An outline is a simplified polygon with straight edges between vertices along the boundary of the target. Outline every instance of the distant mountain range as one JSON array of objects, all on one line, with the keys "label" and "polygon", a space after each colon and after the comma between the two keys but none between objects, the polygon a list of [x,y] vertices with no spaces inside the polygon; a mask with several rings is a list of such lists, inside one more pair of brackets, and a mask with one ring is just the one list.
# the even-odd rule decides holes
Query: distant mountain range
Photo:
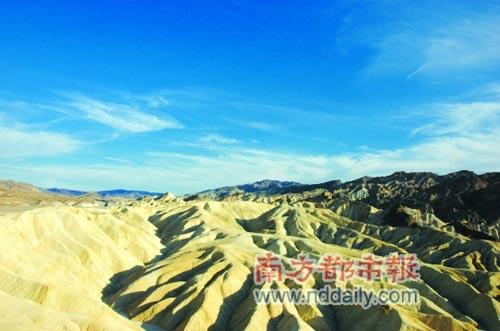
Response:
[{"label": "distant mountain range", "polygon": [[96,194],[103,198],[121,197],[128,198],[139,198],[145,196],[159,196],[163,194],[158,192],[141,191],[137,190],[127,190],[123,189],[107,190],[92,192],[76,190],[56,188],[51,188],[47,189],[40,189],[43,191],[55,194],[74,196],[82,196],[92,194]]},{"label": "distant mountain range", "polygon": [[[312,187],[315,185],[305,185],[291,181],[282,181],[265,179],[260,181],[234,186],[229,186],[206,190],[200,192],[195,194],[188,194],[183,197],[193,197],[212,198],[218,200],[237,193],[252,193],[258,195],[264,195],[279,194],[285,192],[293,192],[295,187],[300,191],[308,187]],[[133,190],[119,189],[95,191],[88,191],[60,188],[42,188],[34,186],[30,184],[9,180],[0,180],[0,190],[19,191],[26,191],[46,193],[68,196],[78,197],[88,195],[96,195],[102,198],[120,197],[129,198],[138,198],[146,196],[160,196],[164,193],[139,190]]]},{"label": "distant mountain range", "polygon": [[[490,239],[499,238],[498,231],[500,215],[500,172],[493,172],[480,175],[465,170],[443,175],[427,172],[396,172],[388,176],[374,177],[364,177],[343,183],[339,180],[333,180],[322,183],[306,185],[291,181],[265,180],[247,184],[217,188],[183,196],[186,201],[199,199],[228,200],[239,199],[265,201],[263,200],[308,201],[317,203],[325,207],[336,209],[345,203],[347,212],[360,209],[359,204],[385,211],[387,222],[396,226],[408,223],[408,208],[428,217],[436,216],[446,224],[453,226],[456,231],[472,238]],[[118,189],[93,192],[57,188],[43,189],[27,184],[7,180],[0,182],[0,192],[9,191],[50,193],[65,196],[107,198],[119,197],[135,199],[147,196],[161,196],[162,193],[146,191]]]},{"label": "distant mountain range", "polygon": [[203,198],[222,199],[231,195],[242,193],[252,193],[258,195],[265,194],[263,195],[278,194],[295,187],[300,187],[305,186],[299,182],[271,180],[267,179],[265,180],[259,181],[252,183],[245,184],[234,186],[229,186],[202,191],[196,194],[186,195],[186,199]]},{"label": "distant mountain range", "polygon": [[388,176],[374,177],[367,176],[344,183],[339,180],[333,180],[322,183],[305,185],[294,182],[284,182],[268,180],[248,184],[203,191],[196,194],[185,196],[185,200],[205,199],[226,200],[242,199],[268,202],[283,199],[290,202],[305,201],[315,202],[328,208],[346,208],[346,214],[350,211],[359,213],[360,208],[366,210],[373,207],[383,211],[389,224],[397,226],[411,222],[411,213],[417,213],[423,217],[431,218],[435,216],[447,224],[453,226],[457,232],[472,238],[493,240],[498,237],[500,213],[500,172],[493,172],[480,175],[465,170],[443,175],[427,172],[396,172]]}]

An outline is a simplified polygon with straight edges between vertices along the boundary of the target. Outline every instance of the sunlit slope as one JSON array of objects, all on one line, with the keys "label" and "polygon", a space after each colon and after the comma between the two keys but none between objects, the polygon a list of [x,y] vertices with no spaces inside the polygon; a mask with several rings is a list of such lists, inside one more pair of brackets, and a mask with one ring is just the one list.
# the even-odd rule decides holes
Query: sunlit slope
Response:
[{"label": "sunlit slope", "polygon": [[[146,328],[201,330],[274,330],[449,330],[500,329],[498,318],[500,307],[496,298],[500,297],[499,248],[498,242],[473,239],[434,227],[393,227],[377,223],[358,222],[343,216],[348,214],[336,209],[320,208],[309,202],[285,203],[277,201],[272,203],[241,201],[184,201],[168,195],[159,200],[145,199],[120,208],[83,208],[53,207],[0,215],[0,249],[0,330],[51,329],[124,330]],[[348,258],[358,258],[367,251],[382,256],[391,252],[416,253],[422,262],[421,281],[395,285],[380,281],[368,284],[356,279],[353,283],[374,289],[397,287],[418,289],[423,299],[419,306],[377,306],[365,310],[358,306],[350,307],[283,305],[257,305],[252,294],[255,256],[269,250],[287,260],[302,252],[317,258],[325,253],[336,253]],[[324,285],[319,277],[306,283],[305,287],[319,288]],[[299,287],[294,282],[285,282],[281,287]],[[337,281],[337,286],[346,287],[350,284]]]},{"label": "sunlit slope", "polygon": [[115,273],[128,269],[151,259],[157,254],[160,246],[154,227],[139,214],[126,210],[118,211],[91,209],[81,209],[66,207],[53,207],[18,213],[0,215],[0,330],[101,330],[106,329],[115,330],[140,329],[140,324],[131,322],[122,317],[101,301],[101,291]]},{"label": "sunlit slope", "polygon": [[[126,281],[121,282],[120,289],[108,297],[108,302],[134,320],[150,323],[168,330],[178,328],[192,330],[211,328],[224,330],[297,329],[337,330],[362,329],[398,330],[403,329],[454,329],[497,328],[499,306],[494,297],[499,295],[498,245],[493,242],[469,239],[465,237],[432,229],[396,228],[359,223],[340,216],[327,209],[317,209],[307,203],[275,205],[238,201],[232,202],[193,202],[183,205],[169,204],[151,218],[165,247],[161,257],[154,260],[142,270],[133,272]],[[280,305],[270,306],[256,305],[251,291],[254,287],[252,273],[256,254],[262,254],[267,249],[286,258],[295,257],[298,252],[308,252],[317,257],[325,253],[337,253],[347,257],[360,257],[365,251],[384,256],[392,251],[417,253],[424,263],[422,270],[423,281],[400,285],[419,289],[424,299],[419,307],[397,306],[371,308],[366,311],[357,307],[336,307]],[[365,285],[372,288],[391,287],[388,283],[379,282]],[[318,279],[305,286],[318,287],[324,284]],[[297,286],[288,282],[286,286]]]}]

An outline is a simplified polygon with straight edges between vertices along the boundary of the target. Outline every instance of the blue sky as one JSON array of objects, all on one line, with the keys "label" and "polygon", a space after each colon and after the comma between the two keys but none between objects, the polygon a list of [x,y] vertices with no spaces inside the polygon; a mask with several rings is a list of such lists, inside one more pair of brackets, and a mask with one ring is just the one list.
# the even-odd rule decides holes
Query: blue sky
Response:
[{"label": "blue sky", "polygon": [[500,1],[285,1],[89,1],[77,5],[68,1],[1,1],[0,6],[0,177],[20,180],[46,187],[54,186],[90,190],[123,188],[186,193],[219,186],[239,184],[266,178],[313,183],[337,178],[347,180],[366,175],[385,175],[400,170],[444,173],[464,169],[481,172],[500,170]]}]

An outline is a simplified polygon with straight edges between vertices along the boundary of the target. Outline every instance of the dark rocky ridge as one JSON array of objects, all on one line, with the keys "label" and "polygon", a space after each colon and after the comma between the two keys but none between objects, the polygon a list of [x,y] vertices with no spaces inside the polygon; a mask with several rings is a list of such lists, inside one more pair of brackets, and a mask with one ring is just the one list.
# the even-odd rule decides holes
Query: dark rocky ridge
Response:
[{"label": "dark rocky ridge", "polygon": [[338,206],[340,203],[361,202],[385,211],[385,215],[394,215],[394,211],[401,206],[419,210],[422,215],[434,215],[445,223],[454,227],[455,231],[472,238],[493,240],[499,236],[490,234],[492,228],[499,228],[500,216],[500,173],[495,172],[479,175],[466,170],[443,175],[427,172],[397,172],[387,176],[377,177],[364,177],[351,181],[343,183],[339,180],[334,180],[318,184],[306,185],[297,184],[285,186],[276,186],[271,190],[243,190],[239,186],[202,192],[188,198],[210,198],[218,200],[241,198],[248,200],[270,199],[283,200],[283,196],[294,201],[301,200]]},{"label": "dark rocky ridge", "polygon": [[267,180],[259,181],[252,183],[234,186],[228,186],[215,189],[207,190],[194,194],[185,196],[185,200],[192,200],[198,198],[207,198],[219,200],[226,198],[232,195],[239,194],[250,193],[258,195],[263,195],[280,194],[289,189],[293,189],[295,187],[302,187],[305,185],[291,181],[282,181],[265,179]]}]

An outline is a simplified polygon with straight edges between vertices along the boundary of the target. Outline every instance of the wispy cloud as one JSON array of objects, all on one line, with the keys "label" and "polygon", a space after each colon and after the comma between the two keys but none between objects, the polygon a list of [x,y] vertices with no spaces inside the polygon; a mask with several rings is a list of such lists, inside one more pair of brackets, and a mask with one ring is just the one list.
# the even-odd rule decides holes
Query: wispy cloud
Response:
[{"label": "wispy cloud", "polygon": [[464,73],[472,70],[498,68],[500,63],[500,31],[498,27],[500,16],[481,14],[439,16],[434,13],[421,13],[421,17],[426,16],[425,20],[415,19],[410,22],[394,22],[392,26],[381,32],[382,38],[365,37],[365,42],[374,47],[376,52],[372,62],[366,71],[371,74],[404,74],[410,79],[416,76],[425,76],[440,77],[447,73]]},{"label": "wispy cloud", "polygon": [[[179,128],[182,126],[177,121],[164,115],[161,117],[143,110],[137,105],[112,102],[107,102],[78,94],[72,93],[67,95],[69,101],[66,105],[73,109],[82,112],[86,118],[121,131],[136,133],[142,132],[155,131],[170,128]],[[148,104],[154,108],[158,108],[161,104],[167,102],[160,98],[148,100]]]},{"label": "wispy cloud", "polygon": [[143,164],[98,163],[87,165],[70,165],[66,166],[38,165],[36,167],[0,165],[0,171],[4,176],[21,179],[43,186],[64,186],[91,190],[121,187],[180,193],[187,193],[224,185],[234,185],[269,178],[281,180],[294,180],[306,183],[320,182],[335,178],[348,180],[367,175],[384,175],[397,171],[431,171],[442,173],[464,169],[472,169],[479,172],[499,170],[500,158],[497,153],[500,134],[494,133],[463,136],[449,136],[437,137],[402,149],[365,151],[335,155],[324,155],[282,152],[254,149],[241,149],[219,150],[215,155],[162,152],[148,153]]},{"label": "wispy cloud", "polygon": [[117,163],[133,165],[134,163],[135,162],[122,158],[108,156],[103,158],[106,160],[108,160],[112,162]]},{"label": "wispy cloud", "polygon": [[493,102],[451,103],[439,104],[431,106],[432,111],[430,116],[432,123],[413,129],[411,134],[423,134],[431,136],[448,135],[467,135],[469,134],[491,132],[500,129],[500,102]]},{"label": "wispy cloud", "polygon": [[202,137],[200,140],[201,143],[210,144],[224,144],[222,145],[231,144],[236,144],[241,142],[240,140],[223,136],[216,134],[210,134]]},{"label": "wispy cloud", "polygon": [[424,38],[425,47],[423,51],[423,63],[413,72],[409,74],[409,77],[418,74],[430,74],[456,70],[460,71],[488,67],[492,65],[498,65],[500,58],[500,31],[498,27],[500,16],[482,16],[470,19],[470,18],[457,20],[448,26],[441,27]]},{"label": "wispy cloud", "polygon": [[500,154],[496,152],[500,149],[500,101],[485,102],[455,103],[434,104],[430,106],[430,111],[433,115],[427,118],[429,123],[411,130],[417,142],[405,148],[378,150],[364,150],[357,153],[348,153],[331,157],[331,161],[340,171],[342,177],[352,178],[364,175],[380,175],[400,170],[415,171],[431,171],[442,173],[465,169],[470,169],[480,172],[497,171],[500,164]]},{"label": "wispy cloud", "polygon": [[[67,135],[31,126],[15,125],[0,122],[0,157],[2,161],[0,168],[2,176],[31,182],[41,186],[64,186],[91,190],[120,187],[187,193],[224,185],[233,185],[267,178],[312,183],[338,178],[348,180],[367,175],[383,175],[396,171],[431,171],[442,173],[463,169],[468,169],[480,172],[499,170],[500,158],[498,153],[500,137],[500,93],[495,82],[473,95],[466,96],[468,101],[435,103],[426,106],[418,126],[411,128],[411,143],[403,147],[376,149],[368,145],[346,153],[311,153],[307,149],[290,146],[288,150],[278,149],[263,143],[257,145],[247,137],[241,140],[228,136],[212,133],[196,138],[189,134],[175,139],[187,138],[190,142],[183,142],[162,138],[161,145],[155,144],[141,152],[134,154],[131,162],[130,157],[111,153],[107,149],[101,152],[101,157],[90,164],[76,163],[67,165],[39,162],[32,166],[28,163],[19,165],[9,159],[20,157],[50,156],[74,152],[84,143]],[[106,101],[81,95],[66,96],[56,104],[72,117],[82,116],[114,128],[112,135],[122,132],[145,132],[165,127],[167,119],[157,114],[147,100],[128,97],[120,100],[107,98]],[[166,97],[153,104],[159,108],[170,107]],[[29,103],[14,103],[25,112],[31,107]],[[297,110],[294,115],[303,116]]]},{"label": "wispy cloud", "polygon": [[438,137],[404,148],[392,150],[380,150],[368,152],[352,153],[334,156],[330,160],[332,166],[336,168],[337,177],[351,179],[366,175],[376,176],[383,175],[402,170],[407,171],[431,171],[439,173],[445,173],[465,169],[471,169],[478,172],[497,171],[500,158],[495,151],[499,148],[498,143],[500,135],[497,131],[493,133],[462,136],[446,136]]},{"label": "wispy cloud", "polygon": [[[224,185],[233,185],[268,178],[312,183],[337,178],[348,180],[367,175],[384,175],[397,171],[433,171],[439,173],[468,169],[480,172],[497,171],[500,160],[499,148],[500,134],[499,124],[500,102],[482,102],[431,105],[433,111],[439,110],[436,115],[428,119],[426,126],[416,130],[414,143],[402,148],[386,149],[361,148],[354,152],[335,154],[318,154],[295,151],[279,151],[262,148],[257,149],[234,144],[234,139],[213,134],[205,137],[206,141],[217,144],[218,148],[196,150],[192,153],[156,151],[138,155],[137,163],[131,164],[112,159],[110,164],[97,162],[90,165],[71,165],[65,166],[39,165],[35,167],[17,167],[4,163],[0,168],[4,176],[31,181],[38,185],[60,185],[86,189],[97,189],[117,187],[140,188],[158,191],[173,191],[179,193],[186,193]],[[41,175],[50,179],[50,183],[40,181]],[[71,150],[71,146],[61,150]],[[40,148],[36,145],[32,150]]]},{"label": "wispy cloud", "polygon": [[6,159],[24,157],[45,157],[63,154],[71,153],[77,150],[82,144],[82,142],[67,135],[48,131],[34,131],[21,129],[12,124],[8,126],[0,123],[0,159]]},{"label": "wispy cloud", "polygon": [[280,127],[278,124],[274,124],[262,121],[243,121],[226,118],[224,118],[226,121],[232,124],[242,127],[258,130],[270,132],[275,132],[279,131]]}]

